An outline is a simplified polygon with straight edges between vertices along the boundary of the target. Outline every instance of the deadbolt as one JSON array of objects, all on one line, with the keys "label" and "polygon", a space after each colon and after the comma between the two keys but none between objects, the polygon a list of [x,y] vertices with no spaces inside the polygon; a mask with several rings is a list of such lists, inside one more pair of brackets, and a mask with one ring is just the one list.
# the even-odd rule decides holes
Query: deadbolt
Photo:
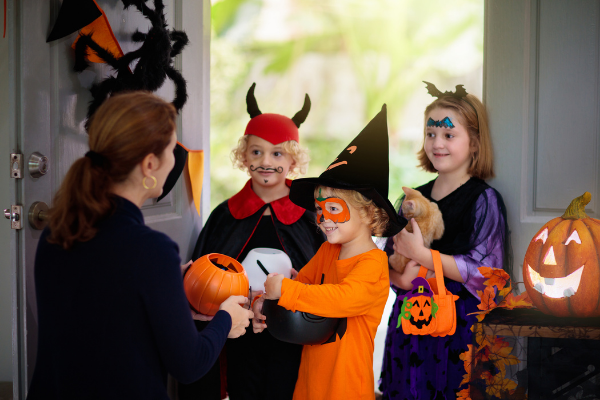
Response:
[{"label": "deadbolt", "polygon": [[37,201],[33,203],[30,208],[28,217],[30,225],[33,228],[39,230],[43,229],[47,225],[48,215],[48,211],[49,209],[46,203]]},{"label": "deadbolt", "polygon": [[38,178],[44,175],[48,172],[49,166],[49,161],[47,157],[42,154],[38,152],[33,152],[28,161],[28,166],[29,174],[34,178]]}]

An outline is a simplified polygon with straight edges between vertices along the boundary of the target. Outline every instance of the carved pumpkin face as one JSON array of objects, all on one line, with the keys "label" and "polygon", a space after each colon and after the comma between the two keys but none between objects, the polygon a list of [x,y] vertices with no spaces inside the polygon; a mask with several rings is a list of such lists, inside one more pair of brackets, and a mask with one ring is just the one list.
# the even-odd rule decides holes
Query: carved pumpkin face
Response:
[{"label": "carved pumpkin face", "polygon": [[401,323],[404,334],[416,334],[425,335],[435,331],[437,327],[437,321],[435,317],[438,307],[433,300],[431,287],[425,279],[419,277],[413,280],[413,288],[404,298],[399,319],[399,325]]},{"label": "carved pumpkin face", "polygon": [[222,254],[212,253],[201,257],[195,261],[187,272],[184,278],[184,290],[188,300],[191,305],[197,312],[207,315],[215,315],[218,310],[221,303],[232,295],[239,295],[248,296],[249,292],[249,285],[245,270],[239,262],[232,258]]},{"label": "carved pumpkin face", "polygon": [[540,229],[533,238],[526,252],[523,266],[524,284],[533,303],[541,312],[558,316],[570,316],[585,317],[600,316],[600,281],[599,258],[597,251],[600,247],[600,221],[586,216],[584,208],[592,197],[587,191],[584,195],[574,200],[563,216],[551,220]]}]

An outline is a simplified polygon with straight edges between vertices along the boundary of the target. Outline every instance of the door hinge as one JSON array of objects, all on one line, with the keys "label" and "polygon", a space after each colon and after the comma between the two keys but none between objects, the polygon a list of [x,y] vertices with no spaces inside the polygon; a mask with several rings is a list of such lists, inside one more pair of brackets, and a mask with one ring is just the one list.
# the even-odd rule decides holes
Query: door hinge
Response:
[{"label": "door hinge", "polygon": [[11,153],[10,158],[10,174],[11,178],[17,179],[21,179],[23,176],[23,154]]},{"label": "door hinge", "polygon": [[22,205],[12,205],[10,209],[4,209],[4,214],[5,218],[11,220],[11,229],[19,230],[23,228],[22,221]]}]

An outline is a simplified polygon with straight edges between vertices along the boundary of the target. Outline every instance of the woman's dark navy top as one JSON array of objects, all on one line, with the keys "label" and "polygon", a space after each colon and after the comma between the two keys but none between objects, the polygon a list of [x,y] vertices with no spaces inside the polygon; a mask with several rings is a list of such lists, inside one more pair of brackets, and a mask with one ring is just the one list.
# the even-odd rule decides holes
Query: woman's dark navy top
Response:
[{"label": "woman's dark navy top", "polygon": [[178,246],[169,237],[146,226],[140,208],[127,200],[118,197],[116,211],[100,223],[95,237],[88,242],[78,242],[69,250],[47,242],[49,231],[45,230],[40,238],[35,261],[35,277],[39,328],[37,360],[27,399],[168,399],[166,386],[168,373],[181,382],[192,382],[202,376],[216,361],[231,328],[231,317],[224,311],[219,311],[207,328],[200,333],[195,328],[183,287]]}]

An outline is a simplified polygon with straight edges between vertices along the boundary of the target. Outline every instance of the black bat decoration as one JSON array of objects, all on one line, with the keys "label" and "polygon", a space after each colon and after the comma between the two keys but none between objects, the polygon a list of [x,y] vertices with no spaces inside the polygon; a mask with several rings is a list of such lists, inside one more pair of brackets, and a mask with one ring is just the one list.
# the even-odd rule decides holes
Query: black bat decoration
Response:
[{"label": "black bat decoration", "polygon": [[449,96],[461,99],[468,94],[464,88],[464,85],[456,85],[456,89],[455,92],[448,91],[442,92],[438,89],[437,89],[435,85],[429,82],[423,81],[426,85],[428,92],[431,96],[439,98]]}]

